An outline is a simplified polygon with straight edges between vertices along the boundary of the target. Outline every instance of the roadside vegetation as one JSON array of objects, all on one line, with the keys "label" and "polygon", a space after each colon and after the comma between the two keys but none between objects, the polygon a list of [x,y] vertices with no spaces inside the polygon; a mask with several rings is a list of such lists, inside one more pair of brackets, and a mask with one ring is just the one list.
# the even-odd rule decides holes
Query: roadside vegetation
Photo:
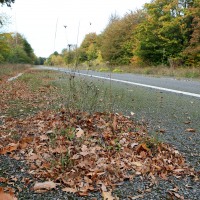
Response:
[{"label": "roadside vegetation", "polygon": [[81,69],[94,69],[100,71],[127,72],[172,76],[195,77],[195,78],[200,76],[199,70],[200,64],[200,4],[198,0],[172,0],[168,1],[162,0],[155,0],[150,3],[145,4],[143,9],[128,13],[122,17],[120,17],[116,14],[110,16],[109,22],[104,30],[101,34],[91,33],[86,35],[82,43],[78,49],[72,46],[68,49],[63,49],[62,53],[55,52],[46,60],[45,65],[60,65],[67,66],[71,68],[75,66]]},{"label": "roadside vegetation", "polygon": [[[55,189],[59,186],[65,192],[82,196],[87,196],[91,192],[99,191],[104,199],[119,199],[118,196],[111,193],[115,186],[125,180],[132,180],[137,176],[149,178],[154,186],[156,177],[165,179],[169,176],[191,176],[197,179],[195,170],[188,165],[182,155],[171,146],[162,142],[157,135],[148,135],[147,126],[144,122],[137,122],[134,118],[134,114],[129,111],[134,97],[132,93],[128,95],[128,90],[125,94],[123,89],[113,87],[109,82],[104,83],[100,81],[76,77],[72,74],[64,74],[48,71],[39,71],[28,68],[24,74],[17,79],[11,82],[7,82],[8,77],[15,75],[16,71],[10,71],[7,77],[1,75],[0,113],[0,132],[2,137],[0,143],[0,154],[9,156],[17,160],[25,161],[28,166],[28,171],[33,177],[26,178],[27,187],[31,188],[36,193],[46,192],[50,190]],[[7,174],[1,173],[1,179],[4,185],[0,195],[8,194],[6,191],[10,191],[10,195],[20,196],[20,190],[18,186],[10,182],[11,177]],[[124,116],[117,111],[124,110],[129,103],[129,109],[126,113],[130,116]],[[178,194],[171,192],[172,197]]]}]

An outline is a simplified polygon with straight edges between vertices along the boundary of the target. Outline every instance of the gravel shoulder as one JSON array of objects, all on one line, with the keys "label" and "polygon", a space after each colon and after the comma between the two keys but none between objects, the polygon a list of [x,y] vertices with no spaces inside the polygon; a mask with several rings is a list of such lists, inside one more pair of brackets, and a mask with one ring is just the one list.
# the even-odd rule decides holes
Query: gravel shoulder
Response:
[{"label": "gravel shoulder", "polygon": [[[199,171],[200,169],[200,115],[200,99],[176,94],[161,92],[135,86],[130,86],[126,84],[111,83],[112,93],[123,93],[123,99],[116,100],[115,108],[115,112],[121,112],[126,115],[135,114],[131,116],[136,121],[148,124],[148,128],[150,133],[158,138],[158,140],[166,142],[174,146],[180,152],[184,155],[189,165]],[[188,199],[195,200],[199,199],[200,193],[200,184],[199,180],[194,181],[192,177],[171,177],[167,180],[160,180],[158,177],[154,185],[150,180],[137,177],[131,182],[127,181],[122,185],[116,188],[113,192],[121,199],[134,199],[134,197],[139,197],[136,199]],[[17,179],[9,184],[9,187],[15,188],[18,193],[18,199],[34,199],[38,200],[43,199],[47,200],[76,199],[89,199],[93,200],[102,198],[100,193],[92,193],[87,197],[80,197],[62,192],[60,188],[43,194],[37,194],[31,189],[35,180],[27,172],[28,170],[26,164],[22,161],[17,161],[6,156],[0,156],[0,173],[2,177],[12,179],[12,177],[16,177]],[[188,88],[193,88],[192,92],[200,92],[199,82],[189,82]],[[176,87],[180,89],[188,84],[187,80],[179,83],[181,84]],[[23,181],[25,177],[33,179],[33,182],[27,183]],[[100,81],[100,83],[110,87],[109,81]],[[166,85],[169,79],[167,79],[162,83]],[[127,80],[133,80],[132,74]],[[97,81],[96,79],[90,78],[88,80]],[[0,183],[0,186],[5,186],[5,183]],[[116,75],[116,78],[118,78],[123,75]],[[192,129],[195,131],[186,131]]]}]

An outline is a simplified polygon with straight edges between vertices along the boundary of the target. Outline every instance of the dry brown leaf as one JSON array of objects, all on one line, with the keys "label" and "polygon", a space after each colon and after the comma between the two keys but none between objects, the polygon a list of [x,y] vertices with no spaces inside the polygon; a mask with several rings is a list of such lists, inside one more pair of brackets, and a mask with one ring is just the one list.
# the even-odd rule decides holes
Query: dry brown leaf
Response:
[{"label": "dry brown leaf", "polygon": [[196,130],[191,128],[189,128],[184,131],[186,132],[196,132]]},{"label": "dry brown leaf", "polygon": [[76,137],[79,138],[83,136],[84,135],[84,131],[80,128],[78,128],[76,129],[77,133],[76,131]]},{"label": "dry brown leaf", "polygon": [[131,148],[135,148],[133,147],[138,146],[138,143],[132,143],[131,146]]},{"label": "dry brown leaf", "polygon": [[4,154],[9,153],[13,151],[17,150],[17,149],[19,145],[18,143],[10,143],[9,145],[5,147],[0,150],[0,154]]},{"label": "dry brown leaf", "polygon": [[39,183],[38,182],[36,183],[35,184],[33,188],[33,190],[37,192],[37,191],[46,190],[44,191],[49,190],[56,188],[56,184],[54,182],[50,181],[48,181]]},{"label": "dry brown leaf", "polygon": [[104,191],[102,192],[103,200],[115,200],[115,199],[112,195],[111,191],[106,192]]},{"label": "dry brown leaf", "polygon": [[143,164],[141,162],[133,162],[130,164],[136,165],[134,166],[141,167]]},{"label": "dry brown leaf", "polygon": [[5,193],[3,190],[3,188],[0,188],[0,200],[16,200],[18,199],[15,197],[13,197],[15,196],[9,193]]},{"label": "dry brown leaf", "polygon": [[7,179],[3,177],[0,177],[0,182],[3,183],[7,182]]},{"label": "dry brown leaf", "polygon": [[49,139],[47,135],[44,134],[40,136],[40,140],[43,141],[48,140]]},{"label": "dry brown leaf", "polygon": [[149,151],[151,150],[145,145],[147,144],[143,143],[138,146],[136,151],[139,152],[144,151],[144,150],[148,152]]},{"label": "dry brown leaf", "polygon": [[78,190],[68,187],[64,188],[63,187],[62,191],[72,193],[76,193],[77,191]]},{"label": "dry brown leaf", "polygon": [[102,183],[101,189],[103,192],[107,192],[107,188],[106,188],[105,184]]}]

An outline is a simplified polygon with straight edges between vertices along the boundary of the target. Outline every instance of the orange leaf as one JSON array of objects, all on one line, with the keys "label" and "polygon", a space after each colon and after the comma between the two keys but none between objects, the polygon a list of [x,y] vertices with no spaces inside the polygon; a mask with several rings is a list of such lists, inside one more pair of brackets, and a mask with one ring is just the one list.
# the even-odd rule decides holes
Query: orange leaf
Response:
[{"label": "orange leaf", "polygon": [[0,191],[0,200],[17,200],[17,198],[12,195],[8,193],[4,193],[3,188],[1,188]]},{"label": "orange leaf", "polygon": [[138,146],[136,151],[138,152],[145,151],[150,151],[150,149],[145,145],[147,144],[143,143]]},{"label": "orange leaf", "polygon": [[5,154],[9,152],[11,152],[17,150],[17,149],[19,145],[18,143],[10,143],[10,144],[2,149],[1,148],[0,154]]}]

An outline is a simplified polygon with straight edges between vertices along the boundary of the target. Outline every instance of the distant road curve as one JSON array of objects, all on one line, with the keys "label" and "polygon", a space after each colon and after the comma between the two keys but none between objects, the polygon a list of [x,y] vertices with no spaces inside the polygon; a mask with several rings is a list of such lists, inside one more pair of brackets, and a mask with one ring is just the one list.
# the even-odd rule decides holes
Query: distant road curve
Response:
[{"label": "distant road curve", "polygon": [[185,95],[193,97],[200,98],[200,82],[196,81],[186,80],[179,80],[172,78],[161,77],[159,78],[151,77],[142,75],[130,74],[122,74],[110,73],[82,70],[77,71],[69,70],[65,68],[52,67],[46,66],[38,66],[35,68],[40,69],[44,69],[58,71],[66,73],[72,73],[76,75],[89,77],[112,81],[126,84],[139,86],[153,89],[161,91],[169,92],[179,94]]}]

